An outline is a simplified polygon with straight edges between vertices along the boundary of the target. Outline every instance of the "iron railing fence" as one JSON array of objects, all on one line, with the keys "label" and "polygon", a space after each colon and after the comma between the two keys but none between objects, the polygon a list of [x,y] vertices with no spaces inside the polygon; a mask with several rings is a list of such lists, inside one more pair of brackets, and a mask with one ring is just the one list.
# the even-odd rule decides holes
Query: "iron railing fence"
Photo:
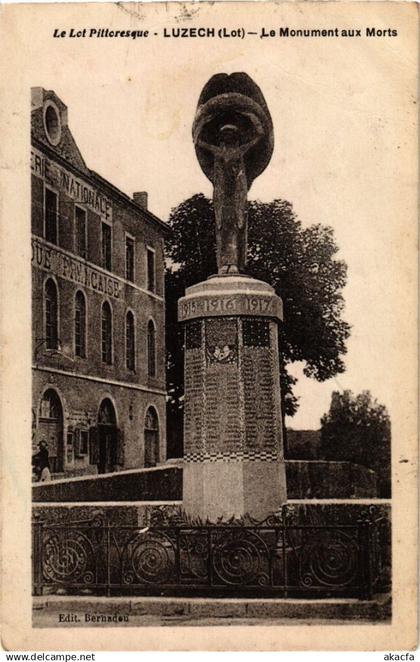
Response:
[{"label": "iron railing fence", "polygon": [[369,532],[369,574],[371,578],[371,593],[378,592],[391,591],[391,549],[392,545],[391,536],[391,528],[389,519],[386,516],[382,515],[369,521],[368,520]]},{"label": "iron railing fence", "polygon": [[187,595],[246,597],[346,597],[370,599],[377,588],[382,566],[381,524],[373,521],[359,521],[355,524],[329,525],[263,524],[254,526],[234,525],[170,525],[141,528],[133,525],[116,525],[99,520],[54,524],[38,520],[33,523],[33,588],[35,596],[50,593],[110,595]]}]

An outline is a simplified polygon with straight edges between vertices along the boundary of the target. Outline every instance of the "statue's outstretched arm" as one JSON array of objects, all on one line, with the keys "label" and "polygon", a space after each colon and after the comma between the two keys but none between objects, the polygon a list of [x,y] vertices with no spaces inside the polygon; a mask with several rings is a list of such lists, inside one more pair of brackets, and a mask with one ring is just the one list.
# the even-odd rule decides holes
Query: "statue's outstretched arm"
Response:
[{"label": "statue's outstretched arm", "polygon": [[217,146],[208,143],[204,141],[200,138],[200,135],[204,126],[210,122],[214,118],[207,116],[203,116],[197,123],[194,130],[193,134],[193,138],[195,145],[210,152],[214,154],[217,152]]},{"label": "statue's outstretched arm", "polygon": [[253,113],[243,112],[242,114],[248,117],[252,122],[254,126],[257,135],[253,139],[242,145],[241,145],[240,149],[242,154],[243,155],[261,139],[264,134],[264,130],[261,122],[257,116]]},{"label": "statue's outstretched arm", "polygon": [[220,148],[214,145],[205,142],[200,139],[196,139],[196,145],[212,153],[213,154],[217,154]]}]

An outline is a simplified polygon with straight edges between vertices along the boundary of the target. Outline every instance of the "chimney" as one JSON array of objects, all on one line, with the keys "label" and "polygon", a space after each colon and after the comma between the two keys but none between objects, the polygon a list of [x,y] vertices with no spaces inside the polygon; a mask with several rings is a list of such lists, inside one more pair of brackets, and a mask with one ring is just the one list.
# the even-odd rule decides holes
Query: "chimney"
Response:
[{"label": "chimney", "polygon": [[42,107],[44,99],[44,91],[42,87],[32,87],[31,90],[31,102],[32,110]]},{"label": "chimney", "polygon": [[147,210],[148,206],[148,193],[144,191],[140,191],[142,192],[134,192],[133,194],[133,198],[134,202],[144,209]]}]

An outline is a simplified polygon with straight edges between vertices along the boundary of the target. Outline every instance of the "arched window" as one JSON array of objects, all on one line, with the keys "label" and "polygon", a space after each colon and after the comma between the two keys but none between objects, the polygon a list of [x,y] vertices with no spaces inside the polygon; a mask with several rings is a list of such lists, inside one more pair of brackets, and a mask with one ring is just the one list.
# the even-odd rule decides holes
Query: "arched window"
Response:
[{"label": "arched window", "polygon": [[114,407],[112,402],[109,398],[105,398],[101,403],[98,413],[98,425],[105,425],[116,426],[116,416]]},{"label": "arched window", "polygon": [[135,329],[134,316],[132,312],[128,310],[126,317],[126,365],[127,369],[134,371],[135,369]]},{"label": "arched window", "polygon": [[75,350],[76,356],[84,358],[86,355],[86,305],[85,298],[82,292],[78,291],[75,298]]},{"label": "arched window", "polygon": [[151,319],[148,324],[147,333],[147,344],[148,366],[148,374],[151,378],[156,376],[156,333],[154,324]]},{"label": "arched window", "polygon": [[58,349],[58,298],[57,287],[52,279],[48,279],[45,284],[45,345],[47,349]]},{"label": "arched window", "polygon": [[158,417],[154,407],[149,407],[147,411],[145,419],[144,440],[145,445],[144,466],[149,467],[155,466],[159,461],[159,432]]},{"label": "arched window", "polygon": [[112,313],[111,308],[108,302],[104,302],[102,306],[102,316],[101,333],[102,355],[102,361],[108,364],[112,364]]}]

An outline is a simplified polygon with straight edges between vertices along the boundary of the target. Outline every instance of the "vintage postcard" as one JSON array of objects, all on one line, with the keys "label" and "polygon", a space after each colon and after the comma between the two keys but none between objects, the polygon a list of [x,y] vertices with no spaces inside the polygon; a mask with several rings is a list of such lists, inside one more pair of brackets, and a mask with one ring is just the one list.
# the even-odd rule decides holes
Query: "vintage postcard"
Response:
[{"label": "vintage postcard", "polygon": [[414,650],[417,640],[417,94],[418,10],[415,3],[384,2],[132,3],[2,5],[0,16],[2,64],[1,149],[1,268],[2,639],[5,650]]}]

